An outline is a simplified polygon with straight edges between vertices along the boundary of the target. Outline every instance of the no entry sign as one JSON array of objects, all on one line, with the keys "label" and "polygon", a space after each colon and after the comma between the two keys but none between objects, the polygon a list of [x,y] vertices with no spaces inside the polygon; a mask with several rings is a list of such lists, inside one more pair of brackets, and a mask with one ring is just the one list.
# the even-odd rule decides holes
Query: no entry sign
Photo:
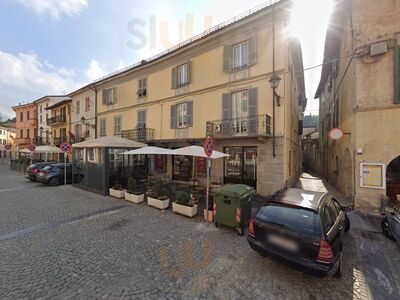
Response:
[{"label": "no entry sign", "polygon": [[204,151],[207,156],[207,157],[211,157],[211,156],[213,152],[213,139],[211,137],[207,137],[204,143]]},{"label": "no entry sign", "polygon": [[70,151],[71,149],[71,144],[70,144],[66,142],[64,144],[63,142],[60,146],[60,150],[65,153]]},{"label": "no entry sign", "polygon": [[10,144],[6,144],[8,145],[5,145],[5,150],[9,151],[10,149],[11,151],[12,146]]}]

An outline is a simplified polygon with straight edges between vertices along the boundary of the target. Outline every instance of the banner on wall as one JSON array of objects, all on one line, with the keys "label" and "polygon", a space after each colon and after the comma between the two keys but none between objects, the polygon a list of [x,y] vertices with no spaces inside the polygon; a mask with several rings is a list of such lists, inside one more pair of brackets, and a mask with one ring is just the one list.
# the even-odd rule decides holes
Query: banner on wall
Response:
[{"label": "banner on wall", "polygon": [[386,168],[385,164],[379,163],[361,163],[360,166],[360,186],[366,188],[385,189],[386,187]]}]

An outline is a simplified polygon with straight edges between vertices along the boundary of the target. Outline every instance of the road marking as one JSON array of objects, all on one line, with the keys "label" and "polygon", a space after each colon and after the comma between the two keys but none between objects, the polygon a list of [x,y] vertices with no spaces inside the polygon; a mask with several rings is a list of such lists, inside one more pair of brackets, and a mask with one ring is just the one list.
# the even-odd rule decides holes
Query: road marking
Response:
[{"label": "road marking", "polygon": [[102,214],[116,211],[121,209],[127,207],[127,205],[122,205],[114,207],[96,211],[82,215],[69,218],[45,224],[43,224],[20,230],[2,235],[0,237],[0,241],[3,241],[29,234],[35,233],[35,232],[47,229],[58,227],[58,226],[88,218],[98,215]]},{"label": "road marking", "polygon": [[0,190],[0,193],[5,192],[16,191],[26,189],[33,188],[35,187],[29,186],[25,187],[22,187],[10,189],[6,189]]}]

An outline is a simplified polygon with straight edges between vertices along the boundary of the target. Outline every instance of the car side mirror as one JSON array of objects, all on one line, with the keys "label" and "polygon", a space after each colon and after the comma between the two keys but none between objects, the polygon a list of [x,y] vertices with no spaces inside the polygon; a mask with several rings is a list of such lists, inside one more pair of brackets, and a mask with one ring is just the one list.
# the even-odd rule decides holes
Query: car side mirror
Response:
[{"label": "car side mirror", "polygon": [[385,212],[389,214],[394,214],[394,212],[395,212],[393,208],[385,208]]}]

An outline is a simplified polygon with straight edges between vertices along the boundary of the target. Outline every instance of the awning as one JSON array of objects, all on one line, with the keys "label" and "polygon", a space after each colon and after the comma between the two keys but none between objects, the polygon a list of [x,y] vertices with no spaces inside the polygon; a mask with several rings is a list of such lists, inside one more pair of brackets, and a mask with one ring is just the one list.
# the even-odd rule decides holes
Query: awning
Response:
[{"label": "awning", "polygon": [[173,154],[173,150],[158,147],[154,147],[150,146],[149,147],[145,147],[138,149],[137,149],[122,153],[122,154],[131,155],[169,155]]},{"label": "awning", "polygon": [[115,136],[110,136],[112,137],[104,137],[92,140],[90,140],[78,143],[72,145],[74,149],[75,148],[140,148],[145,147],[148,145],[143,143],[135,141],[130,140],[123,138]]},{"label": "awning", "polygon": [[38,146],[33,153],[45,153],[43,154],[50,153],[63,153],[58,147],[52,146]]},{"label": "awning", "polygon": [[31,153],[31,151],[26,148],[18,150],[19,153]]},{"label": "awning", "polygon": [[[199,146],[187,146],[189,147],[180,148],[172,151],[172,155],[179,155],[190,156],[203,157],[207,158],[207,156],[204,151],[203,147]],[[231,155],[216,151],[214,149],[213,153],[210,158],[215,159],[217,159],[225,157],[229,157]]]}]

